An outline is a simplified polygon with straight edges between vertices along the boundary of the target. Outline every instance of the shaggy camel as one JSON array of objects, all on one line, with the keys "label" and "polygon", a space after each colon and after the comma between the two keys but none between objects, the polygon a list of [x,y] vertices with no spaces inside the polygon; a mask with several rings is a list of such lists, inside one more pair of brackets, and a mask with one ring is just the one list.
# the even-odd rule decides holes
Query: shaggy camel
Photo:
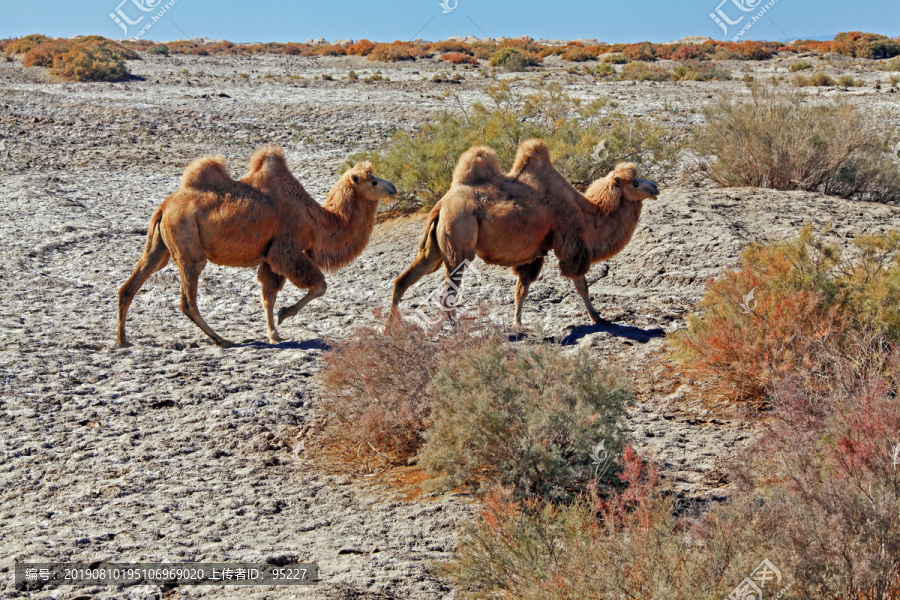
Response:
[{"label": "shaggy camel", "polygon": [[185,170],[179,190],[164,200],[151,219],[145,249],[132,275],[119,290],[118,345],[129,346],[124,329],[127,311],[135,295],[151,274],[163,268],[171,255],[178,267],[182,287],[181,310],[219,346],[230,347],[234,345],[216,334],[202,318],[197,305],[197,280],[208,260],[220,266],[258,267],[269,342],[282,342],[276,330],[273,313],[276,296],[288,278],[296,287],[309,290],[300,301],[278,312],[278,324],[295,315],[309,302],[325,294],[326,284],[322,270],[334,271],[350,263],[365,249],[374,226],[379,199],[396,194],[394,184],[373,176],[370,163],[358,164],[343,175],[330,192],[324,205],[317,203],[289,171],[281,147],[265,146],[252,155],[247,175],[238,180],[232,179],[221,157],[202,157],[192,162]]},{"label": "shaggy camel", "polygon": [[585,276],[591,264],[614,256],[628,244],[636,228],[644,200],[660,194],[655,183],[638,179],[635,164],[620,163],[613,172],[593,183],[583,196],[551,164],[546,143],[534,138],[520,144],[513,168],[509,174],[502,174],[495,153],[487,147],[473,147],[462,155],[455,169],[451,188],[430,212],[416,260],[394,283],[391,316],[396,313],[403,294],[422,277],[437,270],[443,261],[446,274],[441,300],[443,310],[451,315],[465,267],[477,254],[485,263],[511,267],[517,277],[514,325],[521,326],[522,306],[531,285],[538,277],[548,251],[553,250],[559,260],[562,274],[572,279],[594,323],[604,322],[592,305]]}]

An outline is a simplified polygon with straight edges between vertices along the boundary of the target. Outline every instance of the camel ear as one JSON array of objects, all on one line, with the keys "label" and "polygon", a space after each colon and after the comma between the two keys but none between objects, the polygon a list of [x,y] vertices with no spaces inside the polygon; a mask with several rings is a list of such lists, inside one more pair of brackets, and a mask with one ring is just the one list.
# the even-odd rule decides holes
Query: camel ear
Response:
[{"label": "camel ear", "polygon": [[614,179],[616,186],[621,186],[621,178],[619,177],[615,177]]},{"label": "camel ear", "polygon": [[359,176],[355,174],[352,174],[350,178],[354,185],[359,183]]}]

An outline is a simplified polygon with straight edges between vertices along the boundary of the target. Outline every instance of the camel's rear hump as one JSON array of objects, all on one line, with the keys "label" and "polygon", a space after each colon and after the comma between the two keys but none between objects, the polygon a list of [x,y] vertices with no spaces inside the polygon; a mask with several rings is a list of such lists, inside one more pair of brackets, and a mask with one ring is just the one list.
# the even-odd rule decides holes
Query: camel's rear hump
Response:
[{"label": "camel's rear hump", "polygon": [[485,146],[474,146],[462,154],[453,173],[453,184],[473,186],[493,182],[502,177],[502,173],[496,153],[491,149]]},{"label": "camel's rear hump", "polygon": [[225,158],[221,156],[204,156],[191,162],[184,171],[181,183],[182,188],[189,188],[204,191],[219,191],[225,186],[233,184],[233,180],[225,164]]}]

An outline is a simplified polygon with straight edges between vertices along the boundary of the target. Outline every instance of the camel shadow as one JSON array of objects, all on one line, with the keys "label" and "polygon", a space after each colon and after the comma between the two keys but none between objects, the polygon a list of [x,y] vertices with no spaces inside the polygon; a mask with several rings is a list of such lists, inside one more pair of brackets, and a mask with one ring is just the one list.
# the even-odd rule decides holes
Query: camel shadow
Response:
[{"label": "camel shadow", "polygon": [[637,343],[644,344],[653,339],[666,337],[664,330],[658,328],[648,329],[643,329],[633,326],[608,322],[603,323],[579,326],[574,327],[568,334],[559,341],[559,345],[566,346],[575,345],[582,339],[588,335],[596,333],[605,332],[613,336],[628,340]]},{"label": "camel shadow", "polygon": [[235,345],[234,348],[254,348],[284,350],[315,350],[326,351],[331,349],[330,345],[319,339],[313,339],[300,342],[294,341],[285,341],[278,344],[272,344],[255,340],[243,342]]}]

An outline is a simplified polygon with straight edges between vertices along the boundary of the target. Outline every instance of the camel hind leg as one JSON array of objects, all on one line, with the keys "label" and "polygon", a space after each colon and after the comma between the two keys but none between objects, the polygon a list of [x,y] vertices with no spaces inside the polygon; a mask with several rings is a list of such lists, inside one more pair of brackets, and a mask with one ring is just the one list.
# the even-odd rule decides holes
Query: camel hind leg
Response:
[{"label": "camel hind leg", "polygon": [[277,344],[283,341],[276,329],[274,317],[274,307],[277,295],[282,288],[286,279],[285,276],[275,273],[268,263],[263,263],[258,270],[258,279],[262,286],[261,296],[266,318],[267,334],[268,339],[271,344]]},{"label": "camel hind leg", "polygon": [[521,315],[524,302],[529,292],[530,286],[538,278],[544,263],[544,258],[542,257],[530,263],[512,268],[512,272],[518,276],[516,287],[515,301],[514,326],[518,327],[522,327]]},{"label": "camel hind leg", "polygon": [[153,234],[131,276],[121,287],[118,292],[119,298],[117,337],[117,345],[121,347],[129,347],[132,345],[127,341],[125,325],[128,310],[136,294],[151,275],[165,267],[169,260],[170,254],[157,229]]},{"label": "camel hind leg", "polygon": [[414,262],[394,282],[393,292],[388,325],[396,314],[399,318],[399,304],[403,296],[410,287],[414,285],[423,277],[437,271],[441,264],[442,260],[441,252],[436,243],[432,240],[420,248]]}]

